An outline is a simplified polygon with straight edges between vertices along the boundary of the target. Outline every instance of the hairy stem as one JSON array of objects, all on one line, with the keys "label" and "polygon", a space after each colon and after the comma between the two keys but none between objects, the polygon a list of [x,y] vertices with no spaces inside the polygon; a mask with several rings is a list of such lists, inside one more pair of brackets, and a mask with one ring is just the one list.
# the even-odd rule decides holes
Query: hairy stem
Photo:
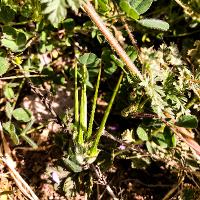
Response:
[{"label": "hairy stem", "polygon": [[131,73],[135,74],[139,77],[141,81],[143,80],[143,76],[131,60],[125,51],[120,45],[116,39],[111,32],[107,28],[102,20],[96,12],[94,8],[90,2],[88,1],[82,3],[82,6],[85,11],[98,28],[102,33],[103,34],[110,45],[116,52],[126,65],[128,69]]}]

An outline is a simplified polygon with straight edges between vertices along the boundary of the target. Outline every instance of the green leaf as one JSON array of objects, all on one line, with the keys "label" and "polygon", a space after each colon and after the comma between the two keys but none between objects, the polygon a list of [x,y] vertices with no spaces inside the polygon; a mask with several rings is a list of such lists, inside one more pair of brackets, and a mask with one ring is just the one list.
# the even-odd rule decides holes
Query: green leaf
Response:
[{"label": "green leaf", "polygon": [[23,47],[26,43],[27,39],[26,41],[26,35],[24,33],[20,32],[19,32],[17,36],[16,43],[19,47]]},{"label": "green leaf", "polygon": [[157,135],[155,139],[155,143],[163,148],[167,148],[169,146],[167,140],[166,141],[165,137],[163,133],[161,133]]},{"label": "green leaf", "polygon": [[172,136],[172,140],[171,138],[172,142],[172,147],[176,147],[177,140],[176,139],[176,135],[174,133]]},{"label": "green leaf", "polygon": [[11,99],[15,97],[15,95],[13,89],[8,85],[6,85],[4,89],[4,94],[7,99]]},{"label": "green leaf", "polygon": [[104,12],[102,13],[107,12],[111,9],[111,7],[110,9],[108,0],[98,0],[98,7],[99,5],[98,10],[100,12]]},{"label": "green leaf", "polygon": [[146,147],[149,153],[152,154],[154,153],[154,150],[151,144],[151,142],[147,141],[146,143]]},{"label": "green leaf", "polygon": [[28,18],[32,16],[33,14],[33,7],[29,4],[24,4],[21,8],[20,14],[25,17]]},{"label": "green leaf", "polygon": [[175,147],[176,145],[176,140],[175,135],[171,133],[171,131],[169,127],[165,127],[165,128],[163,132],[164,133],[160,133],[155,136],[155,143],[156,143],[162,147],[165,148],[171,147]]},{"label": "green leaf", "polygon": [[18,108],[13,111],[13,116],[16,120],[25,122],[29,122],[31,119],[32,114],[31,113],[29,110],[22,108]]},{"label": "green leaf", "polygon": [[5,110],[6,112],[6,116],[10,119],[11,119],[12,113],[13,110],[11,105],[10,102],[6,102]]},{"label": "green leaf", "polygon": [[127,16],[131,18],[136,20],[139,19],[139,13],[133,8],[135,7],[133,7],[129,4],[130,3],[125,0],[121,0],[119,6],[120,4],[120,8],[123,9],[121,10],[125,12]]},{"label": "green leaf", "polygon": [[136,21],[141,24],[143,26],[154,29],[158,29],[163,31],[167,31],[169,28],[169,24],[167,22],[157,19],[144,19]]},{"label": "green leaf", "polygon": [[118,56],[116,56],[113,54],[110,56],[112,61],[118,66],[123,69],[124,67],[124,63],[118,58],[116,57]]},{"label": "green leaf", "polygon": [[148,135],[146,131],[141,127],[138,127],[136,132],[140,140],[141,139],[143,141],[148,141]]},{"label": "green leaf", "polygon": [[70,18],[66,19],[65,22],[64,20],[62,24],[63,26],[66,30],[67,32],[68,30],[68,32],[73,30],[75,26],[75,22],[74,19]]},{"label": "green leaf", "polygon": [[83,170],[81,166],[78,164],[76,164],[78,163],[71,160],[69,158],[65,159],[67,158],[63,159],[64,162],[67,167],[69,167],[69,170],[70,168],[73,172],[77,173],[82,171]]},{"label": "green leaf", "polygon": [[72,10],[77,14],[78,12],[79,7],[80,9],[80,0],[67,0],[67,3]]},{"label": "green leaf", "polygon": [[17,145],[19,144],[19,138],[17,134],[16,135],[16,130],[14,124],[13,124],[9,121],[7,122],[2,124],[4,129],[7,133],[9,133],[10,136],[14,144]]},{"label": "green leaf", "polygon": [[41,0],[41,3],[46,3],[46,7],[43,12],[43,13],[48,15],[48,18],[52,25],[56,27],[58,26],[58,24],[64,20],[67,14],[67,5],[65,1],[66,0]]},{"label": "green leaf", "polygon": [[1,76],[6,73],[9,68],[9,63],[6,58],[2,57],[0,57],[0,76]]},{"label": "green leaf", "polygon": [[153,1],[154,0],[128,0],[130,1],[130,5],[133,6],[138,13],[141,14],[145,13],[150,7]]},{"label": "green leaf", "polygon": [[18,30],[12,27],[8,26],[4,26],[3,29],[3,36],[1,42],[2,46],[4,46],[14,52],[18,52],[23,51],[23,47],[24,49],[27,41],[27,36],[29,39],[30,35],[30,34],[27,33],[20,29],[21,30]]},{"label": "green leaf", "polygon": [[79,62],[83,65],[89,65],[96,62],[97,60],[97,56],[95,54],[91,53],[85,53],[84,55],[80,56],[78,60],[79,60]]},{"label": "green leaf", "polygon": [[181,116],[175,124],[176,125],[181,127],[190,128],[197,128],[198,126],[198,120],[196,116],[192,115],[183,115],[185,116]]},{"label": "green leaf", "polygon": [[17,33],[16,29],[10,26],[3,26],[3,37],[7,39],[12,40],[16,39],[17,35]]},{"label": "green leaf", "polygon": [[126,49],[126,51],[128,55],[134,63],[134,61],[135,61],[138,55],[138,53],[136,49],[132,46],[128,46]]},{"label": "green leaf", "polygon": [[1,40],[2,46],[9,48],[11,51],[16,52],[18,51],[18,46],[15,41],[10,40],[6,39],[3,39]]},{"label": "green leaf", "polygon": [[112,75],[117,69],[117,64],[116,66],[115,62],[112,61],[111,58],[112,53],[110,49],[104,49],[102,53],[101,59],[101,63],[103,63],[104,68],[104,72],[110,75]]},{"label": "green leaf", "polygon": [[13,21],[15,17],[15,11],[11,8],[8,6],[2,6],[0,12],[0,22],[4,22],[2,23],[6,24]]}]

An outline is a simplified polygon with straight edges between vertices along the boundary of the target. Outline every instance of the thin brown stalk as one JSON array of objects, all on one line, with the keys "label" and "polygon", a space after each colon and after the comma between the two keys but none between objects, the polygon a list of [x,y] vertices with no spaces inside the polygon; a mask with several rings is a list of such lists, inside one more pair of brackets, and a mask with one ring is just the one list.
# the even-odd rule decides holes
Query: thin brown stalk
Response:
[{"label": "thin brown stalk", "polygon": [[139,53],[139,49],[137,45],[137,42],[134,37],[133,34],[132,34],[130,29],[127,23],[124,18],[125,17],[121,17],[121,21],[123,22],[124,26],[124,27],[126,31],[133,46],[137,48],[136,49],[138,50]]}]

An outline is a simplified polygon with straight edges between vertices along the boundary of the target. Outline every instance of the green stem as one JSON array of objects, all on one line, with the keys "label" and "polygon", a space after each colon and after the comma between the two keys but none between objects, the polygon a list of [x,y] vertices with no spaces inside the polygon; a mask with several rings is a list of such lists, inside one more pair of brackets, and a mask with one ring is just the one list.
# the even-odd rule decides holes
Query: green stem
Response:
[{"label": "green stem", "polygon": [[38,149],[38,145],[31,139],[27,136],[22,134],[22,135],[19,136],[24,139],[29,145],[36,149],[37,147]]},{"label": "green stem", "polygon": [[101,67],[100,67],[98,76],[97,80],[97,84],[96,85],[94,97],[93,101],[91,114],[89,123],[89,127],[87,133],[87,140],[91,137],[92,133],[94,118],[96,108],[98,93],[98,91],[100,83],[101,71]]},{"label": "green stem", "polygon": [[102,134],[108,117],[110,112],[115,99],[115,98],[120,86],[120,84],[123,78],[123,71],[120,76],[117,84],[113,92],[113,94],[106,110],[102,120],[99,128],[97,132],[96,137],[90,152],[91,152],[91,156],[95,156],[97,153],[97,148],[100,138]]},{"label": "green stem", "polygon": [[83,144],[84,142],[84,132],[86,132],[87,128],[87,104],[86,87],[87,87],[86,84],[86,80],[87,72],[86,65],[83,65],[83,72],[82,76],[83,76],[81,92],[81,97],[80,114],[80,124],[78,138],[78,142],[79,144]]},{"label": "green stem", "polygon": [[198,97],[196,96],[189,102],[188,103],[186,106],[187,109],[189,109],[195,104],[198,99]]},{"label": "green stem", "polygon": [[75,111],[75,125],[78,125],[79,115],[79,106],[78,97],[78,93],[77,78],[77,73],[78,75],[77,68],[77,63],[75,63],[75,100],[74,105],[75,103],[75,109],[74,107]]},{"label": "green stem", "polygon": [[[15,108],[17,101],[20,95],[20,93],[25,82],[25,78],[24,78],[21,83],[18,90],[15,100],[12,106],[12,111],[11,114]],[[12,118],[12,114],[10,120],[10,122]]]},{"label": "green stem", "polygon": [[31,119],[31,120],[26,126],[23,130],[20,135],[26,135],[31,128],[35,120],[36,119]]}]

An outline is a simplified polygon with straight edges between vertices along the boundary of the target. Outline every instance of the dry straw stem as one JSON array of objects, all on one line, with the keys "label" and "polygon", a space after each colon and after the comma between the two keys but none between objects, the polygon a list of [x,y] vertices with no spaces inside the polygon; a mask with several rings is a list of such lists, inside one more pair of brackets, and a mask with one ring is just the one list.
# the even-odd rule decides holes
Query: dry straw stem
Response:
[{"label": "dry straw stem", "polygon": [[[82,5],[82,7],[87,14],[95,24],[102,33],[112,48],[116,51],[119,56],[124,62],[125,63],[128,70],[132,73],[137,75],[140,79],[142,81],[144,80],[143,76],[134,64],[126,53],[125,51],[120,45],[117,40],[113,35],[108,29],[105,25],[101,18],[97,13],[93,6],[89,1],[90,0],[83,0]],[[184,128],[176,127],[177,128],[170,127],[172,131],[174,131],[179,138],[186,143],[200,155],[200,147],[198,143],[196,142],[191,138],[186,136],[186,132],[188,133],[189,131],[188,130]],[[169,118],[171,118],[173,121],[173,117],[167,113],[166,112],[166,117]]]},{"label": "dry straw stem", "polygon": [[11,153],[11,151],[6,140],[4,136],[2,126],[0,121],[0,133],[2,141],[2,144],[3,148],[2,148],[4,152],[0,152],[0,155],[2,155],[1,159],[7,166],[9,168],[10,174],[14,180],[16,184],[24,195],[31,200],[39,200],[39,199],[35,194],[30,187],[24,180],[16,170],[15,167],[15,163],[12,158]]}]

